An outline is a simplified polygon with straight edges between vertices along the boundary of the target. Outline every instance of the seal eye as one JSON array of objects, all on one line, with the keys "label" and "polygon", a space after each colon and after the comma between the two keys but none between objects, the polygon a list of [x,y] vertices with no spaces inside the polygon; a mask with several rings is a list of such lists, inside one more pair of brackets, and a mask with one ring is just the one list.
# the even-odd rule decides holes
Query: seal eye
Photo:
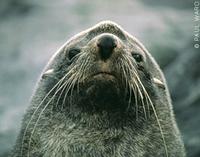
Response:
[{"label": "seal eye", "polygon": [[74,48],[75,49],[70,49],[68,53],[68,58],[70,61],[73,60],[74,57],[79,53],[80,53],[80,49]]},{"label": "seal eye", "polygon": [[143,61],[143,56],[140,54],[136,53],[132,53],[133,58],[137,61],[136,62],[140,63],[141,62]]}]

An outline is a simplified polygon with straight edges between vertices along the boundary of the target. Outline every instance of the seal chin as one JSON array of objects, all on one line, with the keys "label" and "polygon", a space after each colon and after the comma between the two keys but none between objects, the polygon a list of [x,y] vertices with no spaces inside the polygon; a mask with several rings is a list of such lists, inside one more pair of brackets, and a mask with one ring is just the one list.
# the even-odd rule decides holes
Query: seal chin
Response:
[{"label": "seal chin", "polygon": [[119,105],[118,105],[121,100],[121,89],[119,85],[118,79],[113,75],[110,73],[97,73],[91,77],[90,78],[87,82],[82,89],[84,94],[84,98],[88,101],[86,101],[89,105],[98,110],[113,110],[119,108]]},{"label": "seal chin", "polygon": [[[119,93],[120,91],[117,81],[117,80],[113,75],[107,74],[98,74],[94,76],[93,75],[93,79],[89,81],[86,88],[87,88],[86,91],[87,94],[90,95],[94,93],[95,93],[96,96],[101,95],[101,96],[107,93],[113,94],[114,93]],[[106,94],[105,96],[107,96]]]}]

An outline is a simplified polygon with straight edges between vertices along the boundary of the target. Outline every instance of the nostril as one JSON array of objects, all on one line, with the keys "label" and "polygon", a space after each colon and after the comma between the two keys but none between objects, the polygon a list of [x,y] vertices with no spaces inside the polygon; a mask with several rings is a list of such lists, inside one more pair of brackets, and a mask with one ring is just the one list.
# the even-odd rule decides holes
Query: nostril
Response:
[{"label": "nostril", "polygon": [[97,43],[98,48],[99,46],[99,51],[100,55],[102,58],[103,59],[108,59],[111,55],[112,54],[115,47],[117,47],[116,40],[110,35],[105,35],[101,37],[100,37]]}]

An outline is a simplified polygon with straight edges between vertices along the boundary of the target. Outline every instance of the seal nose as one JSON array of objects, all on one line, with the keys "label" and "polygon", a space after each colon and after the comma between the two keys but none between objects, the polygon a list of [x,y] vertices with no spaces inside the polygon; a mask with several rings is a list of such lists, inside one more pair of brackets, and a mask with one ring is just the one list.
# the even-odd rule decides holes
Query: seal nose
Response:
[{"label": "seal nose", "polygon": [[111,35],[104,35],[98,39],[97,46],[98,46],[100,55],[103,60],[105,60],[109,58],[112,54],[115,47],[117,46],[116,41]]}]

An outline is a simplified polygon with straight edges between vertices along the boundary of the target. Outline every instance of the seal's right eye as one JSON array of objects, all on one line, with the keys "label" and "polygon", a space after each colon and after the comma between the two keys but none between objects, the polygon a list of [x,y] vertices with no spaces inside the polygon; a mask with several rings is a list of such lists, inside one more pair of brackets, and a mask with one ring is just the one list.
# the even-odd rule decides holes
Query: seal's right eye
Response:
[{"label": "seal's right eye", "polygon": [[68,53],[68,58],[70,61],[73,60],[74,57],[79,53],[80,53],[80,49],[74,48],[75,49],[70,49]]}]

